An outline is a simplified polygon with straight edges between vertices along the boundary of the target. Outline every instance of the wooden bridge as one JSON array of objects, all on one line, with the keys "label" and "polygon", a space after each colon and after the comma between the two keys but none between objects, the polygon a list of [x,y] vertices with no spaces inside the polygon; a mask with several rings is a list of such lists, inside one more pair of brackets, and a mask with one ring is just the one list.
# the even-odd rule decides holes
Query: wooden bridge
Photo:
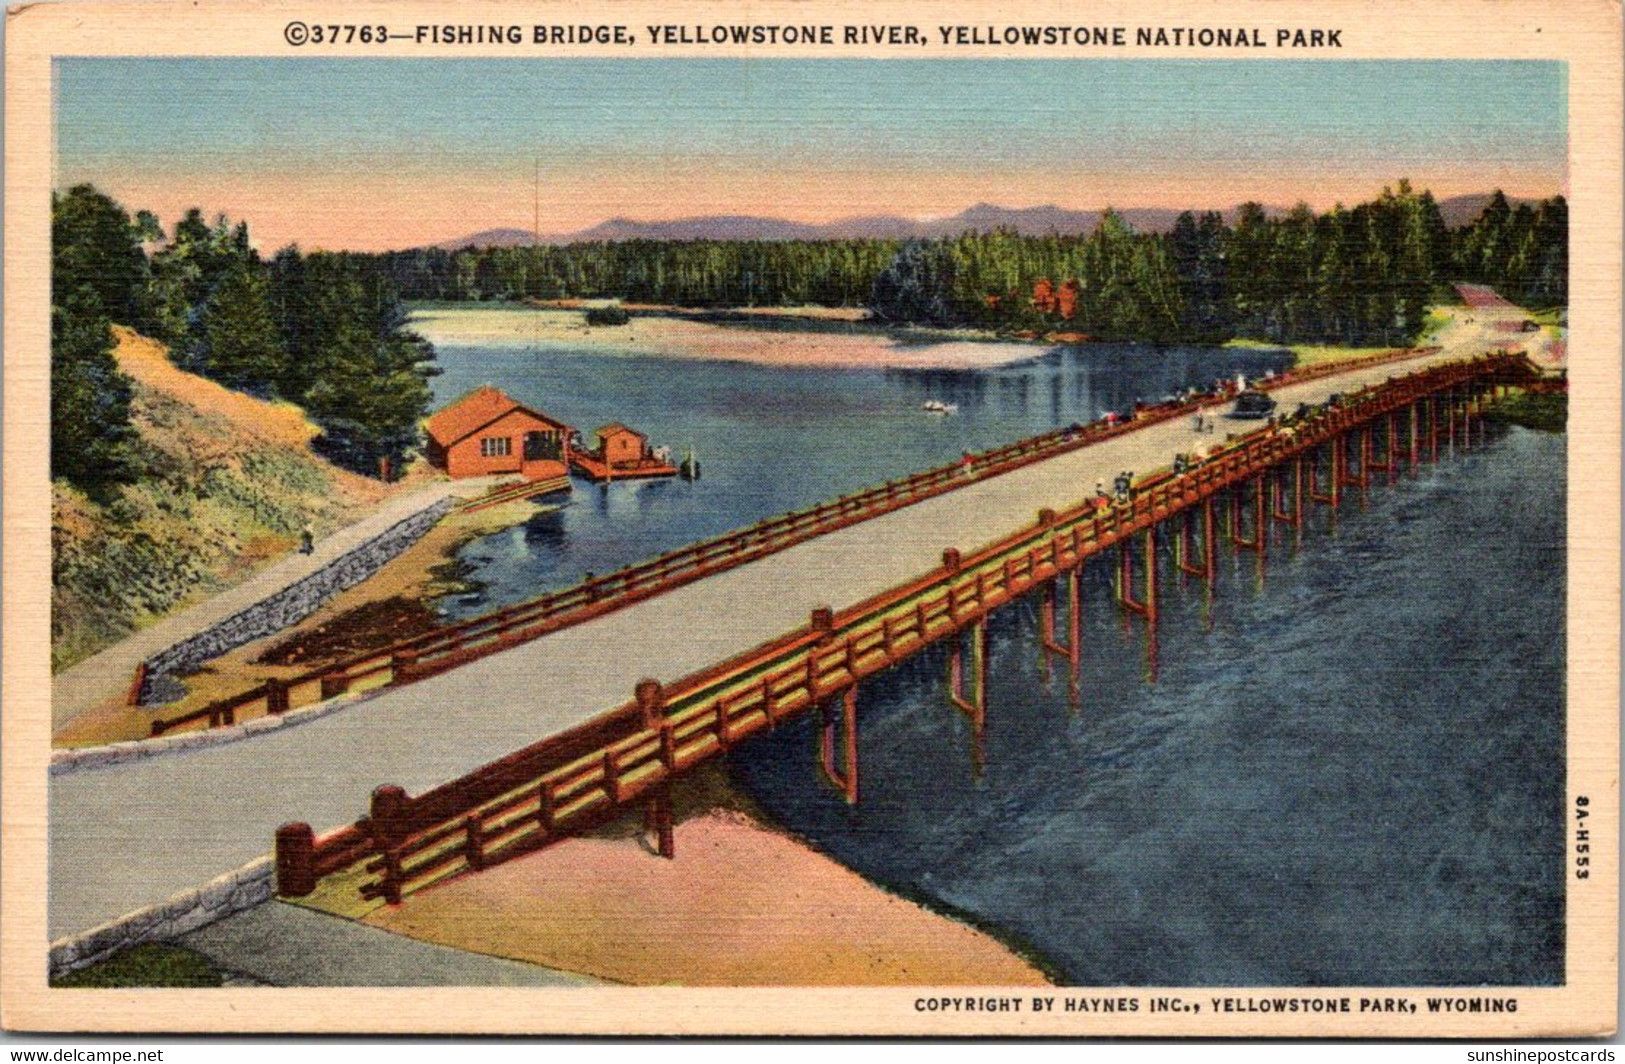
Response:
[{"label": "wooden bridge", "polygon": [[1377,473],[1392,477],[1484,436],[1484,410],[1499,388],[1529,383],[1535,372],[1520,352],[1431,365],[1339,397],[1339,401],[1231,441],[1203,461],[1144,478],[1127,500],[1083,499],[1065,511],[1040,510],[1031,526],[970,553],[945,548],[939,565],[899,586],[840,610],[815,608],[804,626],[667,685],[644,679],[622,706],[414,797],[391,783],[375,788],[366,817],[319,838],[305,822],[285,823],[274,837],[278,891],[294,898],[331,890],[392,904],[422,886],[519,856],[641,807],[661,855],[674,856],[670,786],[676,778],[755,735],[801,714],[817,714],[820,770],[850,803],[859,799],[858,701],[861,682],[939,643],[950,645],[947,702],[970,719],[977,748],[987,716],[987,622],[993,611],[1031,594],[1040,600],[1040,637],[1046,658],[1065,662],[1074,694],[1079,684],[1081,569],[1090,559],[1116,552],[1115,597],[1123,609],[1143,619],[1154,648],[1159,598],[1159,540],[1171,540],[1176,571],[1213,584],[1221,539],[1238,551],[1268,552],[1272,524],[1301,525],[1314,505],[1337,508],[1349,487],[1366,491]]},{"label": "wooden bridge", "polygon": [[[247,719],[296,711],[348,693],[415,682],[776,553],[792,546],[1029,466],[1228,403],[1227,393],[1141,408],[1131,420],[1059,428],[847,496],[771,518],[584,581],[570,587],[288,677],[269,679],[242,691],[150,724],[150,734],[155,737],[186,729],[231,727]],[[1438,354],[1439,348],[1397,349],[1374,357],[1330,362],[1281,374],[1261,384],[1272,390]],[[467,511],[507,502],[558,487],[540,481],[501,486],[464,504]]]}]

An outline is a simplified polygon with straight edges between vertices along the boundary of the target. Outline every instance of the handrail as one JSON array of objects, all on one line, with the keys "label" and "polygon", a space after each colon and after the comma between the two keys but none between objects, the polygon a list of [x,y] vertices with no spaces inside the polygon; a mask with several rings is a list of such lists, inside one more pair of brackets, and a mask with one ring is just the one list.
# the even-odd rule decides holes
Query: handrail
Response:
[{"label": "handrail", "polygon": [[[268,715],[319,702],[351,689],[357,679],[373,680],[375,685],[399,685],[425,678],[801,543],[991,477],[1229,401],[1234,395],[1233,384],[1221,395],[1143,407],[1132,417],[1111,426],[1102,421],[1059,428],[891,482],[775,517],[667,552],[653,559],[408,639],[307,671],[284,681],[270,681],[180,715],[150,723],[152,737],[205,719],[211,728],[235,724],[238,712],[263,701]],[[1439,352],[1441,348],[1395,349],[1380,355],[1334,361],[1277,375],[1257,383],[1266,390]]]},{"label": "handrail", "polygon": [[1127,502],[1103,507],[1091,499],[1058,514],[1045,510],[1036,524],[961,557],[947,550],[942,567],[838,612],[816,611],[812,623],[675,682],[666,690],[648,680],[630,703],[412,798],[393,786],[375,790],[372,813],[351,826],[315,841],[306,825],[287,825],[300,844],[285,846],[279,832],[278,868],[284,894],[314,886],[315,879],[361,863],[375,878],[361,885],[362,897],[397,901],[403,891],[467,868],[479,869],[558,840],[605,819],[707,758],[891,666],[1115,544],[1227,488],[1418,399],[1503,369],[1518,356],[1485,356],[1426,369],[1351,393],[1342,405],[1320,412],[1285,431],[1263,426],[1230,443],[1225,450],[1184,473],[1161,477]]}]

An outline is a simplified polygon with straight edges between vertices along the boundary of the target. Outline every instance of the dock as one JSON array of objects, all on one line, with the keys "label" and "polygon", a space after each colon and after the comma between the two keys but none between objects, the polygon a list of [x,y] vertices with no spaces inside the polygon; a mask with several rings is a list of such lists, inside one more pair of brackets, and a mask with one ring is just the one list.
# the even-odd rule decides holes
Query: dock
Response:
[{"label": "dock", "polygon": [[595,452],[574,448],[569,450],[569,460],[572,470],[594,482],[608,482],[614,480],[644,479],[674,476],[678,473],[678,467],[672,463],[649,457],[625,461],[608,462]]}]

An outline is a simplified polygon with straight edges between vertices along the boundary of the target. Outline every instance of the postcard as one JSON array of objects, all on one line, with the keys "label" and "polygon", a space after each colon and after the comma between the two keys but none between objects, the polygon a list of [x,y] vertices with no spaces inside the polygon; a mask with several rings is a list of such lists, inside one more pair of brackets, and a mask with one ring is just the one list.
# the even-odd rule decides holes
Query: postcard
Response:
[{"label": "postcard", "polygon": [[1621,165],[1621,13],[1607,0],[1090,4],[814,0],[437,3],[61,2],[13,6],[6,42],[3,1003],[7,1028],[45,1031],[1507,1038],[1605,1035],[1617,1016]]}]

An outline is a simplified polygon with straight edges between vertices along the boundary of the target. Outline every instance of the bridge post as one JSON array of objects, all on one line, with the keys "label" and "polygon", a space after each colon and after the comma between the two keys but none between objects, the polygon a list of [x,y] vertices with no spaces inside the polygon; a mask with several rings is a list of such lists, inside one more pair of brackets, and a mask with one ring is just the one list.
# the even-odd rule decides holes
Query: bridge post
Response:
[{"label": "bridge post", "polygon": [[1211,495],[1204,500],[1203,513],[1203,537],[1205,578],[1209,593],[1216,587],[1216,554],[1214,500]]},{"label": "bridge post", "polygon": [[1437,463],[1439,455],[1439,428],[1438,424],[1439,412],[1439,400],[1437,395],[1428,396],[1429,411],[1428,422],[1428,429],[1429,463]]},{"label": "bridge post", "polygon": [[314,892],[317,880],[315,872],[315,840],[311,825],[303,822],[290,822],[279,827],[275,836],[275,873],[277,895],[284,897],[304,897]]},{"label": "bridge post", "polygon": [[1407,436],[1410,467],[1413,473],[1417,468],[1419,463],[1419,407],[1417,401],[1413,399],[1409,407],[1409,431]]},{"label": "bridge post", "polygon": [[656,851],[660,857],[670,860],[675,859],[674,824],[674,814],[670,783],[664,783],[656,787],[645,809],[645,831],[654,833],[656,840]]},{"label": "bridge post", "polygon": [[971,720],[974,731],[979,737],[985,724],[987,683],[987,620],[983,618],[971,623],[971,690],[967,694],[964,674],[962,641],[958,635],[952,637],[949,666],[949,700]]},{"label": "bridge post", "polygon": [[1346,440],[1345,435],[1338,435],[1331,440],[1331,468],[1329,502],[1334,511],[1339,508],[1341,493],[1340,489],[1344,475]]},{"label": "bridge post", "polygon": [[1052,671],[1051,652],[1056,650],[1055,631],[1056,592],[1054,580],[1045,581],[1040,592],[1039,617],[1039,656],[1043,681],[1047,684],[1051,677]]},{"label": "bridge post", "polygon": [[1254,514],[1254,537],[1257,551],[1261,553],[1267,552],[1270,528],[1266,510],[1267,497],[1266,482],[1267,473],[1261,473],[1255,483]]},{"label": "bridge post", "polygon": [[820,766],[826,778],[840,791],[849,805],[857,805],[859,794],[857,712],[857,687],[854,683],[844,691],[840,700],[844,768],[837,768],[835,755],[837,714],[832,703],[820,705],[819,754]]},{"label": "bridge post", "polygon": [[1080,691],[1082,562],[1068,572],[1068,633],[1069,698],[1074,707],[1079,702]]}]

